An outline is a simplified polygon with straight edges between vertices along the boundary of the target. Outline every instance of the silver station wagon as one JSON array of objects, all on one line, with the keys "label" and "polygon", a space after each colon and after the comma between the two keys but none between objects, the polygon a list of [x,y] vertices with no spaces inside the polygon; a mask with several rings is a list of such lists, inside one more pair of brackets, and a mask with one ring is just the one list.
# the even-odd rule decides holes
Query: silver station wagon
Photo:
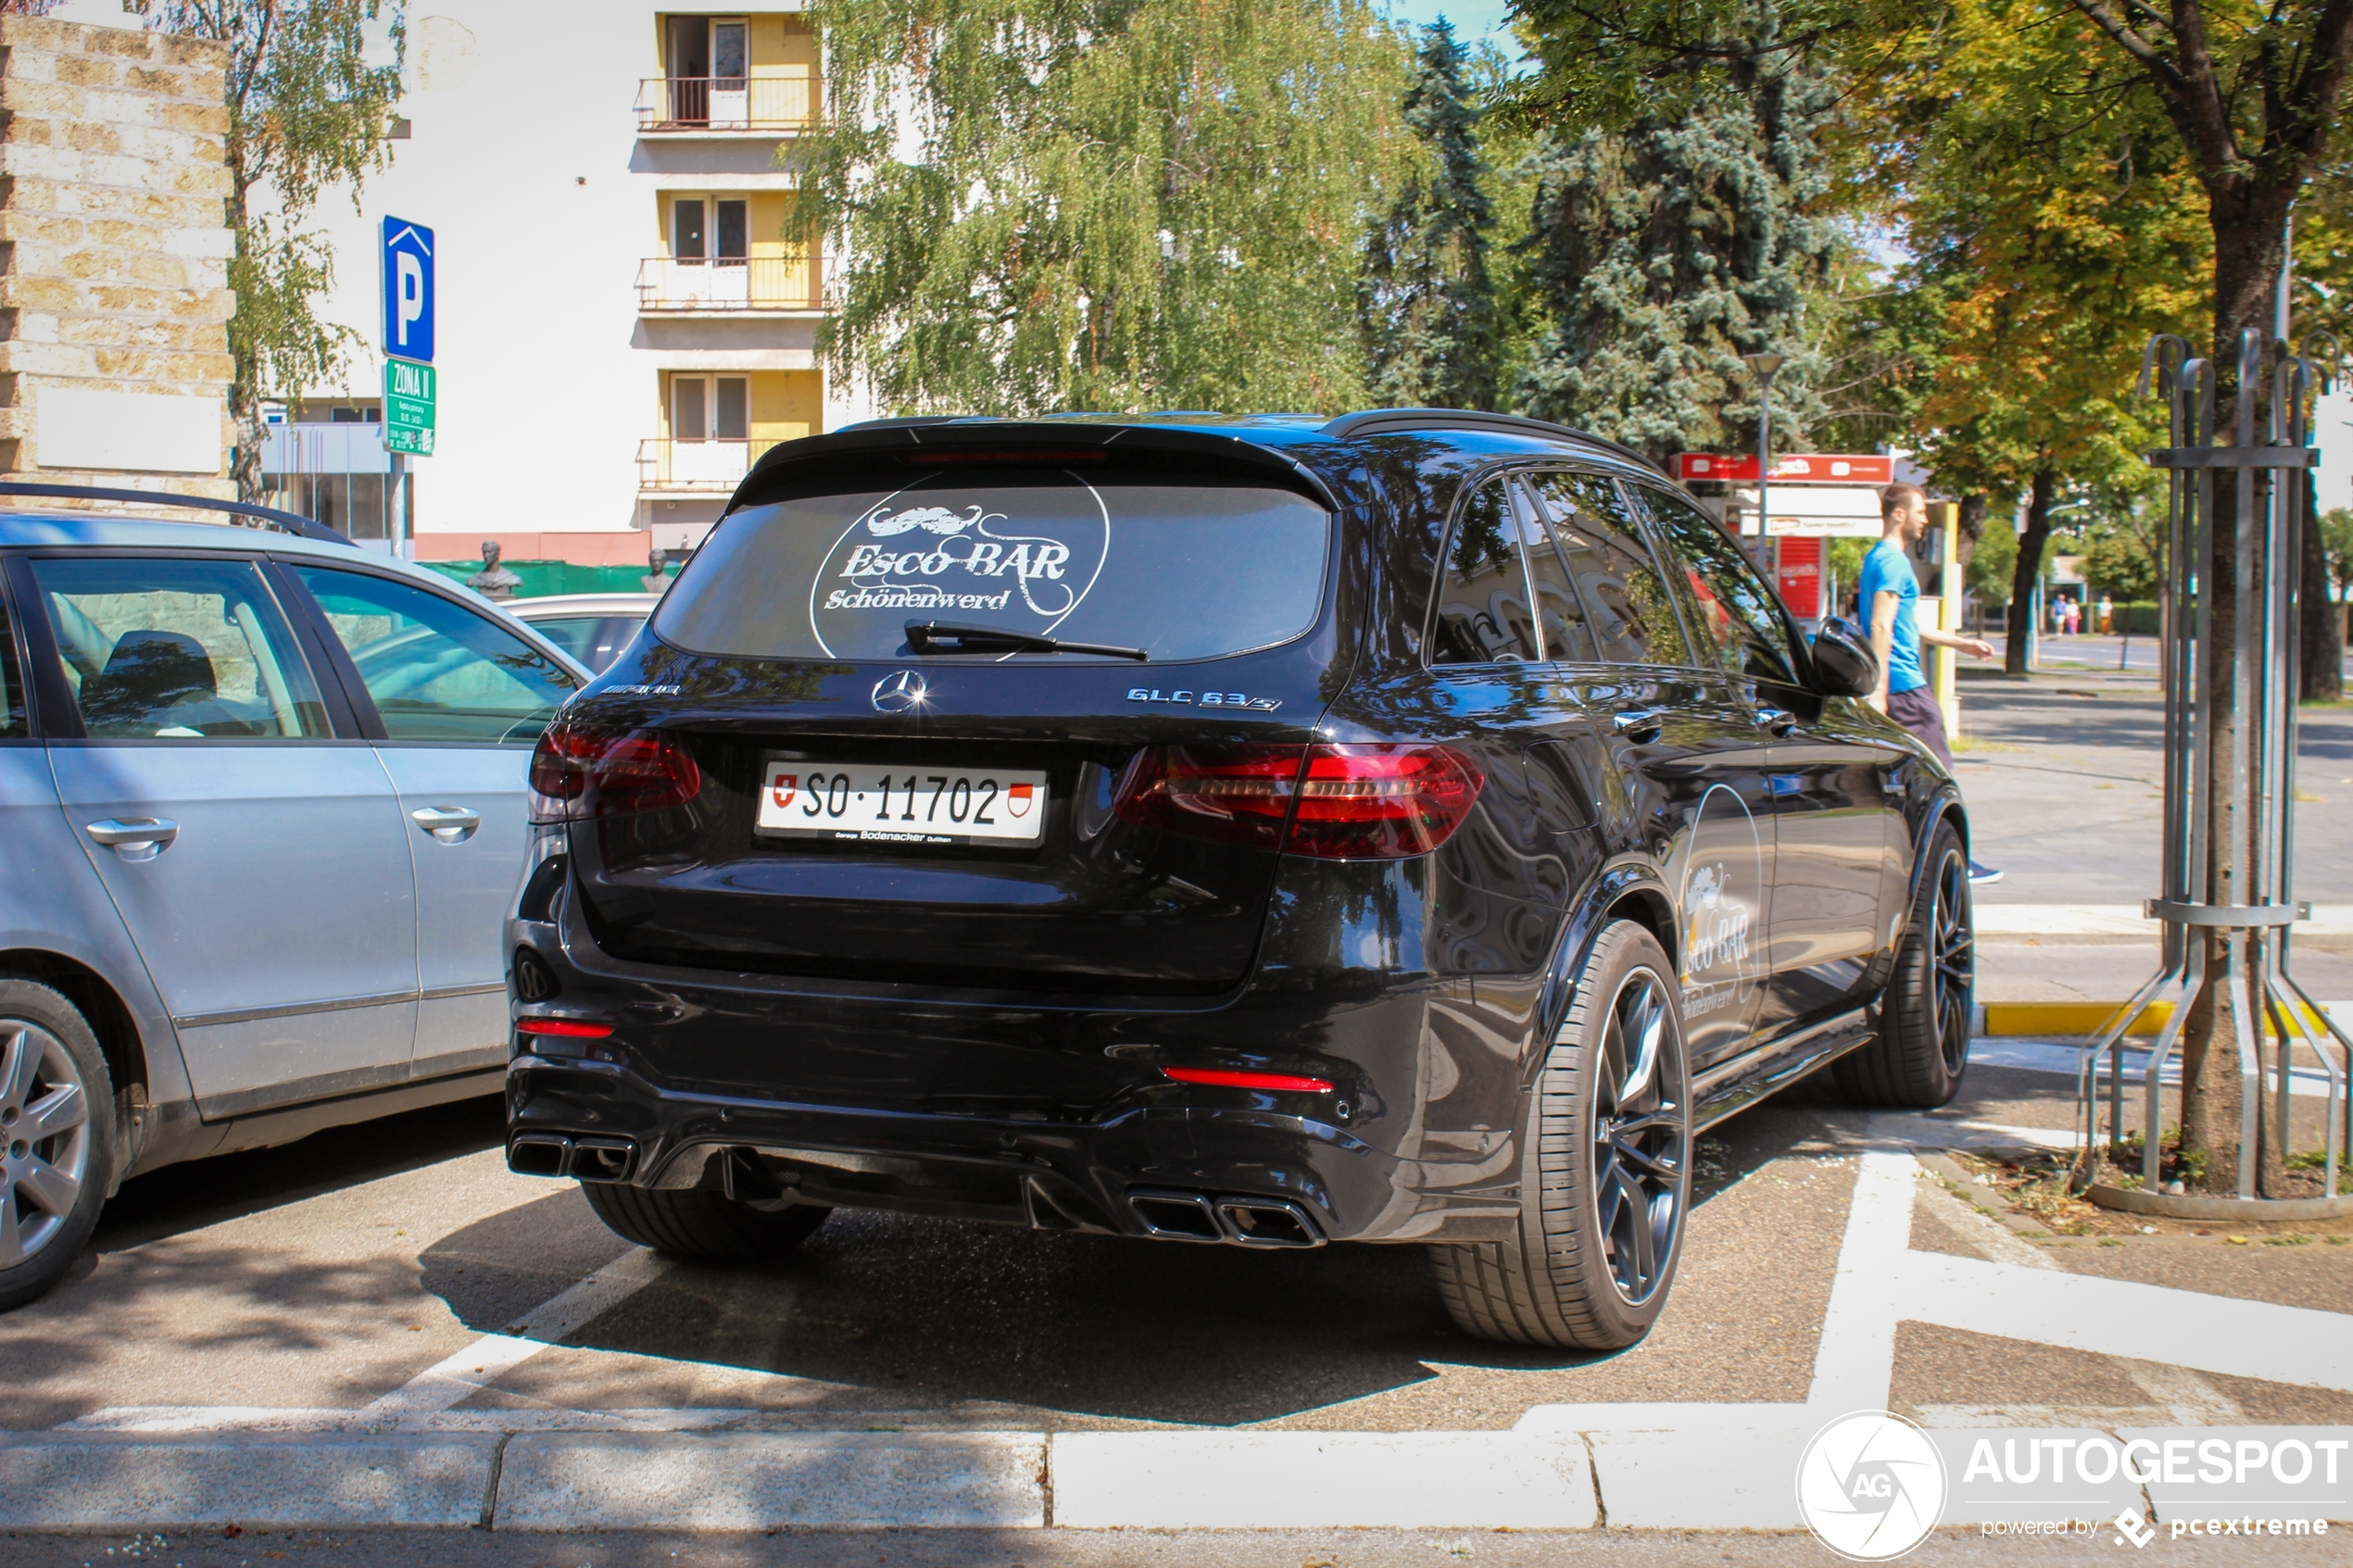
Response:
[{"label": "silver station wagon", "polygon": [[179,1160],[289,1141],[334,1125],[499,1089],[510,1033],[499,935],[523,859],[526,769],[536,739],[587,672],[546,639],[431,573],[326,537],[204,524],[0,513],[0,1310],[33,1298],[65,1273],[122,1178]]}]

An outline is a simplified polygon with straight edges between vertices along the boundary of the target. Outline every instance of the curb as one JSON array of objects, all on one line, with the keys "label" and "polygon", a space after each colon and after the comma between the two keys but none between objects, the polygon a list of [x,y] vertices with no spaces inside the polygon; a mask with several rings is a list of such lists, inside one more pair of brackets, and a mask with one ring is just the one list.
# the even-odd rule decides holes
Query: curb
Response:
[{"label": "curb", "polygon": [[[2110,1022],[2127,1004],[2122,998],[2112,1002],[1984,1002],[1978,1004],[1977,1035],[2024,1037],[2090,1036]],[[2129,1037],[2155,1037],[2172,1016],[2174,1004],[2167,1000],[2148,1004],[2126,1031]],[[2326,1020],[2304,1008],[2300,1021],[2309,1029],[2324,1033]],[[2323,1008],[2334,1015],[2342,1004],[2322,1003]]]},{"label": "curb", "polygon": [[248,1434],[169,1438],[106,1435],[18,1433],[0,1437],[0,1527],[66,1529],[241,1524],[250,1528],[478,1525],[489,1516],[497,1452],[506,1439],[498,1434],[349,1436]]},{"label": "curb", "polygon": [[846,1433],[774,1434],[602,1433],[523,1435],[508,1441],[498,1480],[495,1521],[499,1527],[521,1530],[647,1529],[738,1530],[789,1524],[825,1527],[1043,1527],[1048,1436],[1038,1433],[972,1432],[915,1435]]},{"label": "curb", "polygon": [[[76,1532],[241,1526],[250,1529],[473,1528],[523,1532],[735,1531],[784,1529],[1250,1530],[1375,1528],[1564,1531],[1611,1529],[1777,1531],[1802,1528],[1793,1482],[1806,1440],[1839,1412],[1828,1405],[1535,1406],[1514,1430],[1386,1433],[1291,1431],[623,1433],[308,1436],[241,1434],[207,1438],[37,1433],[0,1434],[0,1530]],[[2181,1427],[2155,1433],[2167,1453],[2240,1435],[2304,1438],[2307,1449],[2353,1448],[2353,1427]],[[1934,1429],[1952,1466],[1990,1430]],[[2353,1521],[2343,1499],[2312,1498],[2334,1524]],[[1964,1523],[1986,1511],[1957,1506],[1945,1523]]]}]

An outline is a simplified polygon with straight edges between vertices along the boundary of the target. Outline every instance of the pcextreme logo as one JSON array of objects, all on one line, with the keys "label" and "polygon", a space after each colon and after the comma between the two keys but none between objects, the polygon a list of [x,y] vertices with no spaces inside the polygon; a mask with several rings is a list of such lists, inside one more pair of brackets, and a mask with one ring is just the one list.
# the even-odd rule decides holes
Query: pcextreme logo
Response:
[{"label": "pcextreme logo", "polygon": [[1911,1423],[1882,1411],[1864,1411],[1842,1416],[1822,1428],[1808,1444],[1798,1464],[1796,1482],[1799,1512],[1818,1539],[1831,1551],[1854,1561],[1877,1562],[1896,1558],[1911,1550],[1935,1528],[1945,1508],[1948,1482],[1944,1458],[1926,1434]]}]

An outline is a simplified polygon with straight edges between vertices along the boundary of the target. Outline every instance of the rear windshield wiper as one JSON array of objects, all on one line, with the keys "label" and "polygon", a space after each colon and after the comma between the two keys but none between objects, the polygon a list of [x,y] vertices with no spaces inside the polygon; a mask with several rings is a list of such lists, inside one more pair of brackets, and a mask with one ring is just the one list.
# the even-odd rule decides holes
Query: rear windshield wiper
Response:
[{"label": "rear windshield wiper", "polygon": [[910,647],[917,655],[1003,652],[1066,653],[1108,656],[1142,661],[1150,659],[1149,650],[1134,647],[1075,642],[1012,631],[911,621],[904,627]]}]

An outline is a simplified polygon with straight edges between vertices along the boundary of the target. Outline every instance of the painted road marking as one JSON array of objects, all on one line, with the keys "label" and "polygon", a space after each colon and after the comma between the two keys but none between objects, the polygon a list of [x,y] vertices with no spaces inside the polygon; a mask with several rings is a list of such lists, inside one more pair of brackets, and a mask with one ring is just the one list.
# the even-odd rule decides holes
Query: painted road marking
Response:
[{"label": "painted road marking", "polygon": [[673,1261],[648,1249],[634,1248],[531,1311],[510,1334],[486,1336],[347,1418],[352,1427],[416,1430],[425,1417],[448,1410],[661,1277],[673,1266]]}]

